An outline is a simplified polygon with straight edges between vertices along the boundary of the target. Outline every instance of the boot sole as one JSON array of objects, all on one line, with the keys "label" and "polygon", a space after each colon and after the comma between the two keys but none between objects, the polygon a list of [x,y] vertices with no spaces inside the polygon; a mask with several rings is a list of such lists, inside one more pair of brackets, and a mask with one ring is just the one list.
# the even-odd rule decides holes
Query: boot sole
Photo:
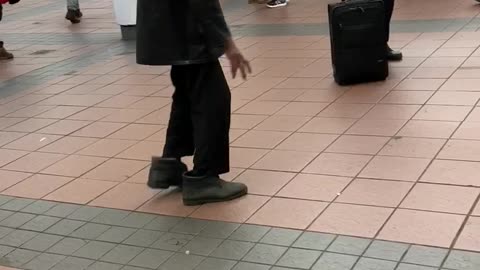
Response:
[{"label": "boot sole", "polygon": [[247,195],[248,191],[249,190],[246,190],[242,192],[231,196],[226,198],[220,199],[215,199],[195,200],[187,200],[183,199],[183,202],[185,206],[195,206],[212,203],[217,203],[231,201],[244,196]]},{"label": "boot sole", "polygon": [[77,24],[81,22],[82,21],[78,18],[74,18],[66,17],[64,18],[69,21],[73,24]]},{"label": "boot sole", "polygon": [[167,189],[171,187],[180,187],[181,189],[181,185],[177,184],[172,184],[166,181],[158,181],[148,180],[147,185],[149,187],[153,189]]},{"label": "boot sole", "polygon": [[167,189],[171,187],[173,185],[171,185],[167,183],[155,183],[152,181],[153,182],[148,181],[147,184],[147,186],[153,189]]},{"label": "boot sole", "polygon": [[395,58],[391,57],[393,58],[387,58],[388,61],[393,62],[398,62],[403,60],[403,57],[399,57]]}]

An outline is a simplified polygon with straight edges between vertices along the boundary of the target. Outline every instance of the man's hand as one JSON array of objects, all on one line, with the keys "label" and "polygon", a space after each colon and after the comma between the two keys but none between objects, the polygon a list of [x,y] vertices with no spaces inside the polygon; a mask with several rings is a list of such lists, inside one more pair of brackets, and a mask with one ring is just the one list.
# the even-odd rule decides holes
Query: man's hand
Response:
[{"label": "man's hand", "polygon": [[240,70],[241,75],[244,80],[247,78],[247,72],[249,75],[252,71],[250,64],[244,57],[241,53],[232,39],[228,39],[226,43],[226,56],[230,62],[231,66],[231,70],[233,78],[237,78],[236,77],[238,70]]}]

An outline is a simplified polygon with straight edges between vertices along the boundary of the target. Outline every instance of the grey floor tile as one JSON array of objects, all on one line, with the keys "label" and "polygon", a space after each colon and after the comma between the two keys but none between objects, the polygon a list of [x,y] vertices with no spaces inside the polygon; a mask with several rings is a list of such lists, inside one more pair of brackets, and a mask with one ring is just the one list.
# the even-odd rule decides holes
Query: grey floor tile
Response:
[{"label": "grey floor tile", "polygon": [[64,238],[48,250],[48,252],[58,254],[67,255],[71,255],[84,246],[88,243],[88,240],[79,239],[75,238]]},{"label": "grey floor tile", "polygon": [[82,206],[76,210],[67,217],[70,219],[84,221],[90,221],[96,217],[104,211],[104,209],[102,208],[87,206]]},{"label": "grey floor tile", "polygon": [[89,239],[92,240],[97,238],[109,229],[111,228],[111,227],[107,225],[91,223],[87,223],[70,234],[71,237],[81,238],[85,239]]},{"label": "grey floor tile", "polygon": [[47,216],[37,216],[31,220],[20,227],[21,229],[35,231],[42,232],[46,230],[55,224],[60,221],[60,218]]},{"label": "grey floor tile", "polygon": [[15,230],[0,240],[0,245],[4,245],[9,246],[18,247],[22,245],[33,238],[39,234],[36,232],[19,230]]},{"label": "grey floor tile", "polygon": [[35,202],[22,209],[21,212],[36,214],[42,214],[46,212],[52,208],[57,205],[57,203],[48,201],[35,201]]},{"label": "grey floor tile", "polygon": [[144,225],[144,229],[152,230],[163,231],[165,232],[170,230],[174,227],[181,221],[184,219],[176,217],[158,216],[145,226]]},{"label": "grey floor tile", "polygon": [[245,262],[240,262],[232,269],[235,270],[268,270],[272,267],[269,265],[260,264]]},{"label": "grey floor tile", "polygon": [[153,243],[151,247],[166,250],[173,251],[177,251],[179,250],[189,242],[193,239],[193,236],[189,235],[173,233],[165,233],[154,243]]},{"label": "grey floor tile", "polygon": [[269,227],[254,225],[246,224],[242,224],[228,239],[237,240],[253,242],[257,242],[260,241],[271,228]]},{"label": "grey floor tile", "polygon": [[321,255],[321,251],[292,248],[288,250],[276,264],[279,266],[288,267],[306,269],[310,269],[320,256]]},{"label": "grey floor tile", "polygon": [[14,211],[19,211],[26,207],[34,202],[35,202],[35,200],[22,198],[15,198],[11,200],[0,206],[0,209]]},{"label": "grey floor tile", "polygon": [[132,213],[131,213],[122,220],[119,225],[121,226],[133,228],[142,228],[148,224],[158,216],[150,214],[142,213],[138,213],[134,212]]},{"label": "grey floor tile", "polygon": [[186,218],[178,223],[176,226],[171,229],[171,232],[178,233],[186,234],[190,234],[194,235],[198,234],[208,225],[209,221],[201,220]]},{"label": "grey floor tile", "polygon": [[39,234],[21,246],[22,248],[32,250],[38,251],[42,252],[47,250],[53,246],[60,241],[64,237],[60,236],[47,234]]},{"label": "grey floor tile", "polygon": [[0,226],[14,228],[18,228],[20,227],[37,216],[33,215],[34,214],[23,213],[18,212],[11,215],[0,222]]},{"label": "grey floor tile", "polygon": [[0,206],[14,199],[14,197],[4,195],[0,195]]},{"label": "grey floor tile", "polygon": [[221,259],[207,258],[198,265],[195,269],[196,270],[213,270],[211,269],[220,270],[229,270],[233,268],[236,263],[237,262],[233,261]]},{"label": "grey floor tile", "polygon": [[68,216],[80,207],[80,205],[69,204],[61,203],[62,204],[58,204],[46,212],[45,211],[45,215],[53,216],[58,217],[65,218]]},{"label": "grey floor tile", "polygon": [[96,260],[98,260],[115,247],[115,244],[103,242],[93,241],[91,241],[82,247],[73,254],[74,256],[84,258]]},{"label": "grey floor tile", "polygon": [[8,254],[14,250],[16,249],[14,247],[4,246],[0,245],[0,257],[2,257]]},{"label": "grey floor tile", "polygon": [[447,255],[448,251],[449,250],[438,248],[419,246],[411,246],[403,260],[403,262],[422,265],[428,266],[439,267]]},{"label": "grey floor tile", "polygon": [[455,250],[450,253],[443,267],[454,270],[476,270],[480,269],[480,253],[471,252],[463,251],[457,251]]},{"label": "grey floor tile", "polygon": [[[59,221],[44,232],[60,235],[66,236],[69,235],[84,225],[85,225],[85,222],[73,220],[64,219]],[[55,218],[57,217],[52,217]]]},{"label": "grey floor tile", "polygon": [[314,270],[351,270],[354,265],[358,259],[358,256],[347,255],[332,253],[324,253],[311,269]]},{"label": "grey floor tile", "polygon": [[184,246],[184,247],[180,250],[184,252],[189,251],[190,254],[200,255],[205,256],[207,256],[212,252],[221,244],[223,240],[222,239],[212,238],[201,237],[197,236]]},{"label": "grey floor tile", "polygon": [[53,267],[52,270],[84,270],[86,269],[96,261],[82,258],[71,257],[67,257],[66,259],[60,262]]},{"label": "grey floor tile", "polygon": [[14,229],[12,228],[0,227],[0,239],[6,236],[14,231]]},{"label": "grey floor tile", "polygon": [[134,258],[143,251],[143,248],[131,246],[123,245],[118,245],[112,249],[107,253],[100,259],[102,261],[121,264],[126,264]]},{"label": "grey floor tile", "polygon": [[360,238],[343,236],[339,236],[330,246],[328,249],[328,251],[339,253],[354,255],[361,255],[366,250],[369,245],[371,241],[371,240]]},{"label": "grey floor tile", "polygon": [[119,226],[124,218],[128,216],[131,213],[128,211],[112,209],[106,209],[103,211],[92,220],[92,222],[110,225],[114,225]]},{"label": "grey floor tile", "polygon": [[245,257],[243,260],[249,262],[269,264],[273,265],[280,259],[287,249],[286,247],[275,246],[271,245],[261,244],[257,244]]},{"label": "grey floor tile", "polygon": [[336,236],[335,235],[319,233],[311,232],[304,232],[299,238],[293,245],[293,247],[309,249],[322,250],[326,250],[328,247],[334,240]]},{"label": "grey floor tile", "polygon": [[409,247],[410,246],[406,244],[384,241],[374,241],[367,250],[364,256],[374,258],[388,260],[399,261],[403,256]]},{"label": "grey floor tile", "polygon": [[255,244],[250,242],[237,241],[231,240],[227,240],[221,244],[216,250],[215,249],[211,255],[213,257],[214,257],[233,260],[240,260],[252,249]]},{"label": "grey floor tile", "polygon": [[397,262],[395,262],[383,260],[368,258],[361,258],[358,262],[356,266],[355,265],[354,270],[393,270],[397,267]]},{"label": "grey floor tile", "polygon": [[201,236],[217,238],[221,238],[223,239],[227,238],[235,231],[239,228],[240,224],[223,222],[212,221],[207,224],[207,225],[200,233]]},{"label": "grey floor tile", "polygon": [[296,230],[277,228],[273,228],[261,239],[261,243],[277,245],[288,246],[292,245],[298,238],[301,234],[303,232]]},{"label": "grey floor tile", "polygon": [[2,221],[15,213],[16,212],[5,210],[0,210],[0,221]]},{"label": "grey floor tile", "polygon": [[91,265],[86,269],[89,270],[119,270],[124,266],[117,264],[102,262],[95,262],[95,263]]},{"label": "grey floor tile", "polygon": [[0,259],[0,265],[16,267],[20,267],[25,264],[29,262],[39,255],[41,254],[38,252],[28,250],[20,249],[16,249],[7,255],[1,258]]},{"label": "grey floor tile", "polygon": [[147,270],[149,269],[143,268],[132,266],[127,266],[129,265],[125,266],[122,268],[120,269],[123,270]]},{"label": "grey floor tile", "polygon": [[418,265],[410,264],[401,263],[396,270],[438,270],[438,268],[437,267],[423,266]]},{"label": "grey floor tile", "polygon": [[179,254],[175,254],[159,267],[158,269],[163,270],[192,270],[196,268],[204,259],[205,261],[205,257],[193,255]]},{"label": "grey floor tile", "polygon": [[102,241],[117,243],[120,243],[124,241],[129,237],[136,232],[136,229],[131,228],[119,227],[112,227],[105,232],[97,238],[97,240]]},{"label": "grey floor tile", "polygon": [[130,265],[139,267],[143,267],[147,268],[156,269],[174,254],[173,252],[161,250],[153,249],[146,249],[141,252],[141,253],[128,263]]},{"label": "grey floor tile", "polygon": [[164,233],[162,232],[155,231],[149,230],[145,230],[141,229],[136,232],[126,239],[123,243],[125,244],[144,247],[149,247],[159,239]]},{"label": "grey floor tile", "polygon": [[43,253],[45,254],[41,254],[23,266],[23,268],[31,270],[48,270],[50,269],[60,262],[66,258],[65,256],[52,254],[47,254]]}]

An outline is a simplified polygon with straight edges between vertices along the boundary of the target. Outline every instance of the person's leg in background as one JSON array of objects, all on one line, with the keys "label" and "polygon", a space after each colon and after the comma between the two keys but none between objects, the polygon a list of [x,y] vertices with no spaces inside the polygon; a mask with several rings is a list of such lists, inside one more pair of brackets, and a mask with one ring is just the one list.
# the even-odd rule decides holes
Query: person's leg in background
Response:
[{"label": "person's leg in background", "polygon": [[401,52],[397,51],[395,51],[389,47],[388,43],[390,36],[390,26],[393,13],[394,9],[394,4],[395,0],[384,0],[385,8],[386,11],[385,16],[385,28],[387,36],[387,59],[391,61],[398,61],[402,60],[403,56]]},{"label": "person's leg in background", "polygon": [[68,10],[65,18],[75,24],[75,23],[79,23],[81,18],[83,15],[81,11],[80,10],[79,0],[67,0],[67,10]]},{"label": "person's leg in background", "polygon": [[13,54],[9,53],[4,47],[4,42],[2,41],[0,41],[0,60],[7,60],[12,59],[14,58]]}]

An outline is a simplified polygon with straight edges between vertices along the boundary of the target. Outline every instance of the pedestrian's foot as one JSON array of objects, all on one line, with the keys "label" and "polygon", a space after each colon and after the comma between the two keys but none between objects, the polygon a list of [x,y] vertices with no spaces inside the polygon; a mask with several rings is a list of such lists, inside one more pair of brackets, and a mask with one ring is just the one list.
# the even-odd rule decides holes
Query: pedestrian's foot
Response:
[{"label": "pedestrian's foot", "polygon": [[9,60],[14,58],[13,54],[8,52],[4,47],[0,47],[0,60]]},{"label": "pedestrian's foot", "polygon": [[78,10],[68,10],[65,18],[70,21],[71,21],[72,24],[75,24],[80,23],[80,18],[82,17],[78,15],[84,15]]},{"label": "pedestrian's foot", "polygon": [[83,17],[83,13],[79,10],[81,9],[77,10],[76,11],[76,15],[78,18],[82,18]]},{"label": "pedestrian's foot", "polygon": [[270,8],[274,8],[287,6],[288,2],[288,0],[272,0],[268,2],[266,6]]},{"label": "pedestrian's foot", "polygon": [[387,45],[387,60],[392,61],[401,61],[403,59],[403,55],[400,51],[396,51],[392,49]]},{"label": "pedestrian's foot", "polygon": [[174,158],[170,158],[152,157],[152,161],[150,169],[149,174],[147,185],[151,188],[156,189],[166,189],[172,186],[182,186],[182,178],[183,174],[187,171],[187,166],[180,161]]},{"label": "pedestrian's foot", "polygon": [[191,173],[185,173],[183,180],[183,204],[189,206],[200,205],[208,203],[224,202],[239,198],[247,194],[248,190],[247,186],[242,183],[224,181],[217,176],[192,176]]}]

